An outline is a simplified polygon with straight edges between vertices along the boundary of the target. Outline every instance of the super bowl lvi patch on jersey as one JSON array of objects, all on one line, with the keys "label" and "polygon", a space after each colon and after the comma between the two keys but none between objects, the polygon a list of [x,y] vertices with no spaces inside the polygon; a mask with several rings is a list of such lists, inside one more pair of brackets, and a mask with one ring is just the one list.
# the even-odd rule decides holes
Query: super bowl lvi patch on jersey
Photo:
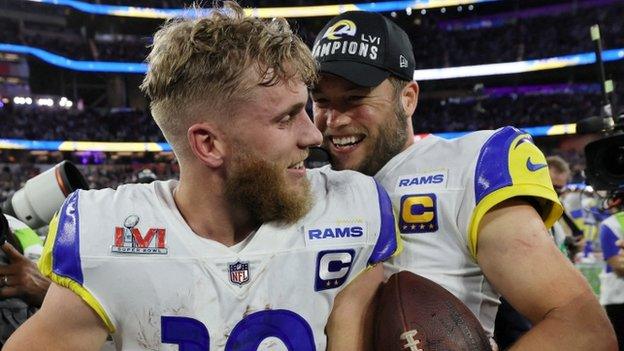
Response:
[{"label": "super bowl lvi patch on jersey", "polygon": [[128,216],[124,221],[123,226],[119,226],[115,227],[114,238],[114,243],[111,247],[111,252],[117,253],[140,254],[167,254],[168,250],[166,246],[166,230],[163,228],[149,228],[144,235],[137,226],[140,220],[139,216],[133,214]]}]

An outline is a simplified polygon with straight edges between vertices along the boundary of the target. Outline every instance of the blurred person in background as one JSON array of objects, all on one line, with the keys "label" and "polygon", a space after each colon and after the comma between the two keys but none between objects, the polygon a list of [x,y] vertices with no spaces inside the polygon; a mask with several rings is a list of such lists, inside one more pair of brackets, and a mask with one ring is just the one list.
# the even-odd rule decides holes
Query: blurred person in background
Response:
[{"label": "blurred person in background", "polygon": [[40,273],[37,266],[43,247],[43,242],[35,232],[35,231],[14,217],[0,213],[0,232],[5,240],[1,247],[0,260],[0,343],[3,345],[12,333],[23,323],[38,310],[42,303],[51,281]]},{"label": "blurred person in background", "polygon": [[554,189],[558,195],[562,195],[565,190],[567,185],[570,178],[571,171],[568,163],[561,157],[556,155],[552,155],[547,157],[546,159],[550,176]]},{"label": "blurred person in background", "polygon": [[622,192],[618,196],[619,205],[613,207],[617,212],[604,220],[599,227],[599,234],[603,255],[606,265],[603,271],[600,275],[601,286],[600,301],[605,308],[617,335],[620,350],[624,350],[624,214],[621,199],[624,195]]},{"label": "blurred person in background", "polygon": [[[585,244],[583,232],[576,224],[568,213],[568,209],[564,207],[564,211],[560,220],[556,222],[550,230],[556,244],[562,252],[572,261],[577,253],[582,250]],[[568,163],[561,156],[553,155],[546,158],[550,177],[555,191],[560,198],[563,196],[571,176],[571,171]]]},{"label": "blurred person in background", "polygon": [[135,178],[135,183],[139,183],[148,184],[153,182],[157,180],[157,176],[155,174],[151,169],[146,168],[137,173],[137,174]]}]

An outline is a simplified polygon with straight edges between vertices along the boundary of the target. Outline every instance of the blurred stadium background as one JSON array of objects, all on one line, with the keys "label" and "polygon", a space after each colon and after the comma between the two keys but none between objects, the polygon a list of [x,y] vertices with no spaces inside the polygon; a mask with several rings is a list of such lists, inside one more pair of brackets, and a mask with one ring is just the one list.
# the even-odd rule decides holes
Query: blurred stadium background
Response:
[{"label": "blurred stadium background", "polygon": [[[624,0],[537,1],[533,0],[441,0],[399,1],[354,4],[338,0],[241,1],[251,14],[264,17],[287,16],[306,41],[312,43],[316,34],[330,17],[342,11],[356,8],[384,12],[411,35],[417,62],[415,77],[421,88],[421,98],[414,120],[416,133],[434,133],[449,137],[478,129],[489,129],[512,125],[529,130],[545,154],[560,154],[571,163],[574,173],[573,182],[583,183],[583,146],[598,135],[576,135],[574,124],[582,118],[600,115],[601,87],[589,30],[592,24],[600,24],[607,77],[615,80],[615,97],[622,95],[624,60]],[[114,187],[123,182],[134,181],[139,171],[149,168],[161,179],[176,177],[178,169],[172,153],[149,114],[147,102],[137,88],[146,67],[143,62],[154,32],[165,19],[190,3],[180,0],[0,0],[0,203],[22,186],[25,181],[64,159],[70,160],[79,166],[92,188]]]}]

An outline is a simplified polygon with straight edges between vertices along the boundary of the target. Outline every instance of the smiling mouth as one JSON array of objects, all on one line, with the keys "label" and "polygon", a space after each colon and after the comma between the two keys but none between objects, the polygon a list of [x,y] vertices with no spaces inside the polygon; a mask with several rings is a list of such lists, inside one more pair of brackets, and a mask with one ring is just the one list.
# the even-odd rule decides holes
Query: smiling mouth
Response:
[{"label": "smiling mouth", "polygon": [[297,170],[304,169],[304,162],[303,160],[289,166],[288,169],[292,169]]},{"label": "smiling mouth", "polygon": [[337,149],[347,149],[355,146],[362,142],[365,138],[365,135],[353,135],[349,136],[330,136],[329,139],[332,145]]}]

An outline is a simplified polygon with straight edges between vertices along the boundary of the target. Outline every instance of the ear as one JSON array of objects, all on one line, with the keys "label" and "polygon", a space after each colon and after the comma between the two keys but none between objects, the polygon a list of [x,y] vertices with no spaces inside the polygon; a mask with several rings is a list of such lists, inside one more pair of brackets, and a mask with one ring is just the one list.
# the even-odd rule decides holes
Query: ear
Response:
[{"label": "ear", "polygon": [[408,85],[403,88],[401,95],[401,100],[403,108],[406,113],[408,117],[411,117],[414,113],[417,106],[419,90],[419,86],[415,81],[411,81]]},{"label": "ear", "polygon": [[222,166],[225,149],[224,136],[216,126],[207,122],[193,124],[187,131],[187,136],[190,148],[197,159],[208,167],[215,168]]}]

